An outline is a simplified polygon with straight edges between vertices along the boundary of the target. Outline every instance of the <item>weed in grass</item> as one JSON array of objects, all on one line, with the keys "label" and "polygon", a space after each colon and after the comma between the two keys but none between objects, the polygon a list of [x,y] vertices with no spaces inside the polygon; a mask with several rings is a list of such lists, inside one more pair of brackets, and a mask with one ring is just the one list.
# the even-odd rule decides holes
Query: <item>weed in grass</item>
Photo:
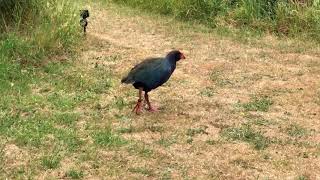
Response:
[{"label": "weed in grass", "polygon": [[136,154],[142,157],[148,158],[150,157],[154,154],[153,150],[147,147],[146,145],[142,144],[135,143],[136,144],[132,144],[130,147],[129,145],[128,151],[132,153]]},{"label": "weed in grass", "polygon": [[308,130],[296,124],[291,124],[286,130],[287,134],[293,137],[297,137],[299,138],[307,135],[308,134]]},{"label": "weed in grass", "polygon": [[83,142],[79,137],[75,130],[71,129],[58,129],[56,130],[54,135],[60,142],[62,144],[70,151],[74,151],[78,149],[83,143]]},{"label": "weed in grass", "polygon": [[273,103],[272,99],[268,97],[253,97],[251,101],[247,103],[241,104],[239,105],[246,111],[259,111],[266,112],[268,111],[270,107]]},{"label": "weed in grass", "polygon": [[238,140],[246,142],[252,145],[253,145],[254,148],[258,150],[262,150],[268,147],[270,140],[266,137],[260,132],[255,131],[251,126],[247,125],[243,125],[239,127],[238,128],[234,127],[227,128],[222,131],[221,134],[223,136],[227,138],[227,139]]},{"label": "weed in grass", "polygon": [[146,128],[152,132],[164,132],[164,127],[159,125],[150,125],[146,127]]},{"label": "weed in grass", "polygon": [[123,139],[119,136],[113,133],[110,128],[109,128],[95,132],[92,135],[93,140],[94,138],[94,143],[101,146],[112,147],[118,147],[127,144],[127,141]]},{"label": "weed in grass", "polygon": [[310,178],[304,175],[301,175],[297,177],[296,180],[309,180]]},{"label": "weed in grass", "polygon": [[115,114],[115,116],[119,121],[124,122],[129,122],[131,120],[128,116],[121,114]]},{"label": "weed in grass", "polygon": [[42,157],[41,161],[41,165],[46,169],[55,169],[59,167],[61,158],[59,155],[55,154],[56,155],[46,156]]},{"label": "weed in grass", "polygon": [[33,118],[29,118],[25,120],[21,119],[6,119],[12,122],[10,124],[6,124],[10,126],[5,132],[7,135],[15,139],[15,142],[20,145],[30,145],[38,147],[42,144],[44,139],[46,135],[54,133],[55,129],[53,125],[50,120],[46,117],[35,115],[37,116]]},{"label": "weed in grass", "polygon": [[213,140],[206,140],[206,143],[209,145],[214,145],[219,144],[219,141]]},{"label": "weed in grass", "polygon": [[28,173],[29,172],[27,172],[25,167],[19,167],[13,171],[11,175],[10,173],[11,176],[17,179],[21,179],[26,178],[26,177]]},{"label": "weed in grass", "polygon": [[112,79],[108,76],[109,77],[101,76],[98,75],[96,76],[101,78],[89,86],[89,91],[99,94],[105,93],[108,92],[108,91],[111,87],[112,89],[113,83]]},{"label": "weed in grass", "polygon": [[193,140],[193,138],[189,136],[190,137],[188,137],[186,142],[189,144],[192,144]]},{"label": "weed in grass", "polygon": [[248,120],[250,121],[248,122],[258,126],[267,126],[272,124],[273,123],[268,120],[261,117],[259,117],[257,118]]},{"label": "weed in grass", "polygon": [[75,124],[79,117],[79,114],[78,113],[66,112],[59,112],[54,114],[54,121],[58,123],[58,124],[65,125],[71,127],[71,126],[75,126]]},{"label": "weed in grass", "polygon": [[150,170],[144,167],[137,167],[135,168],[129,168],[129,171],[133,173],[138,173],[144,175],[148,177],[153,176],[153,172]]},{"label": "weed in grass", "polygon": [[177,142],[175,137],[167,138],[162,137],[161,139],[156,142],[162,146],[167,147],[169,147]]},{"label": "weed in grass", "polygon": [[214,70],[210,75],[211,82],[212,81],[218,86],[223,87],[228,85],[232,85],[233,84],[229,79],[223,78],[223,75],[221,71],[219,70]]},{"label": "weed in grass", "polygon": [[270,160],[271,159],[271,155],[267,153],[263,153],[265,154],[262,154],[262,158],[265,160]]},{"label": "weed in grass", "polygon": [[72,169],[72,170],[67,171],[65,174],[66,177],[73,179],[81,179],[85,176],[84,175],[83,171],[80,171]]},{"label": "weed in grass", "polygon": [[106,61],[113,62],[120,60],[118,59],[121,59],[121,54],[114,54],[116,55],[107,56],[102,60]]},{"label": "weed in grass", "polygon": [[113,106],[118,109],[121,110],[122,110],[128,105],[124,99],[123,97],[116,97],[114,101],[114,102]]},{"label": "weed in grass", "polygon": [[69,110],[73,110],[76,104],[76,103],[73,96],[68,94],[62,93],[64,92],[60,92],[58,93],[56,92],[49,95],[47,100],[54,105],[54,107],[60,110],[65,111]]},{"label": "weed in grass", "polygon": [[234,164],[243,168],[246,169],[250,168],[250,164],[245,160],[241,159],[237,159],[231,162],[235,163]]},{"label": "weed in grass", "polygon": [[43,67],[43,71],[49,74],[54,75],[59,75],[64,73],[64,69],[68,67],[67,65],[68,65],[67,63],[51,62],[50,62]]},{"label": "weed in grass", "polygon": [[299,156],[303,158],[309,158],[309,154],[306,152],[301,152],[303,153],[299,153],[298,157]]},{"label": "weed in grass", "polygon": [[125,127],[119,128],[117,131],[122,134],[129,133],[130,133],[134,132],[134,128],[131,126],[127,128]]},{"label": "weed in grass", "polygon": [[215,93],[213,88],[209,87],[207,87],[201,91],[200,94],[202,96],[210,97],[214,96]]},{"label": "weed in grass", "polygon": [[192,128],[188,129],[186,134],[191,137],[192,137],[198,134],[208,134],[206,131],[207,127],[201,127],[197,128]]},{"label": "weed in grass", "polygon": [[171,180],[172,179],[171,172],[170,168],[165,169],[162,173],[161,176],[161,178],[159,179],[164,180]]},{"label": "weed in grass", "polygon": [[262,126],[267,126],[271,124],[271,122],[267,120],[262,118],[257,118],[259,119],[255,119],[251,122],[255,125]]}]

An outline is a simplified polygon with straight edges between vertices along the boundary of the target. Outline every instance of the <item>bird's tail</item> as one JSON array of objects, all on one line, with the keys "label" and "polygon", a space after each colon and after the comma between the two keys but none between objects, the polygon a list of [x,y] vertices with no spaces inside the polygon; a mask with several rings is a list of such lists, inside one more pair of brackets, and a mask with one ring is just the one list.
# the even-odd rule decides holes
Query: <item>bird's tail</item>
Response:
[{"label": "bird's tail", "polygon": [[121,83],[130,83],[128,79],[128,77],[125,77],[121,79]]}]

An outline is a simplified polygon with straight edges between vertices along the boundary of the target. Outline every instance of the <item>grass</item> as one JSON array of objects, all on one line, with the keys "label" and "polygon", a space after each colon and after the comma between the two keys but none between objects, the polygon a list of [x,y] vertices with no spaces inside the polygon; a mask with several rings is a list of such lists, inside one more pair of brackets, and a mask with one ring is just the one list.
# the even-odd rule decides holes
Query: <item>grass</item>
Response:
[{"label": "grass", "polygon": [[[91,1],[86,4],[77,4],[83,8],[88,7],[93,16],[89,20],[88,35],[81,38],[83,44],[88,45],[75,55],[72,44],[64,46],[60,37],[68,37],[67,41],[77,41],[77,33],[66,35],[67,31],[58,31],[63,34],[55,39],[48,37],[33,37],[40,33],[42,27],[35,27],[36,31],[23,31],[26,26],[15,27],[12,23],[12,31],[2,31],[1,38],[0,103],[0,179],[139,179],[143,178],[166,179],[234,179],[240,176],[249,179],[259,178],[270,179],[277,177],[284,180],[289,174],[297,178],[301,175],[312,178],[317,174],[319,166],[316,160],[319,156],[317,103],[318,91],[318,76],[317,55],[312,52],[318,48],[307,45],[303,47],[295,46],[303,51],[297,51],[287,46],[289,39],[285,41],[272,39],[267,42],[284,45],[278,48],[258,42],[248,45],[211,33],[211,27],[221,28],[221,32],[230,35],[226,28],[220,27],[221,23],[238,27],[251,27],[253,23],[265,23],[256,21],[255,13],[262,19],[265,15],[262,6],[258,12],[245,12],[236,2],[223,18],[218,9],[215,18],[199,20],[207,15],[195,13],[201,10],[194,8],[187,17],[198,18],[200,23],[206,24],[207,20],[213,21],[209,28],[198,24],[191,25],[179,22],[170,17],[142,14],[137,10],[113,5],[101,6]],[[161,87],[149,93],[151,100],[161,110],[155,113],[145,112],[139,116],[131,113],[133,104],[136,100],[137,92],[133,87],[120,85],[120,79],[137,61],[146,57],[159,55],[173,47],[183,49],[189,59],[177,64],[177,68],[170,80],[170,85]],[[36,24],[47,20],[37,19],[35,21],[27,20],[26,24]],[[257,1],[247,1],[247,5],[255,8]],[[248,95],[263,92],[265,96],[257,95],[248,100]],[[251,30],[247,36],[240,37],[252,42]],[[193,7],[197,1],[192,4],[181,4],[186,8]],[[229,16],[236,17],[237,21],[228,21]],[[79,25],[77,17],[73,26]],[[244,13],[248,19],[240,19]],[[38,42],[39,38],[50,42]],[[55,15],[50,16],[53,21],[59,12]],[[199,2],[199,6],[203,6],[206,2]],[[182,20],[184,15],[180,14],[178,18]],[[151,3],[164,3],[169,1],[158,2]],[[302,172],[300,167],[306,167]],[[78,15],[78,8],[74,11]]]},{"label": "grass", "polygon": [[291,124],[286,130],[287,134],[292,137],[296,137],[298,138],[308,135],[308,130],[296,124]]},{"label": "grass", "polygon": [[73,170],[68,170],[70,171],[66,172],[65,176],[72,179],[81,179],[85,176],[84,175],[83,171],[79,171],[72,169]]},{"label": "grass", "polygon": [[123,5],[135,8],[151,13],[156,13],[164,15],[172,16],[177,19],[185,21],[196,21],[211,27],[217,27],[221,29],[232,26],[237,28],[258,32],[271,32],[277,35],[282,36],[298,37],[302,36],[311,40],[313,39],[319,42],[319,35],[318,27],[319,27],[317,11],[319,10],[318,2],[310,3],[303,2],[302,5],[292,1],[275,1],[243,0],[225,1],[221,0],[211,1],[189,0],[184,1],[178,0],[165,0],[161,1],[151,0],[110,0],[111,1]]},{"label": "grass", "polygon": [[268,111],[270,107],[273,103],[272,99],[268,97],[253,97],[250,102],[241,104],[239,105],[246,111],[259,111],[266,112]]},{"label": "grass", "polygon": [[95,132],[92,136],[94,140],[95,144],[102,146],[109,147],[114,147],[121,146],[127,143],[126,141],[121,138],[117,135],[110,131],[112,130],[108,128],[103,130],[102,130],[98,132]]},{"label": "grass", "polygon": [[209,87],[204,88],[203,90],[201,90],[200,94],[201,96],[210,97],[214,96],[215,92],[213,88]]},{"label": "grass", "polygon": [[152,149],[151,149],[146,145],[138,143],[135,143],[131,145],[128,149],[129,152],[133,154],[137,155],[141,157],[148,158],[152,157],[152,156],[154,153]]},{"label": "grass", "polygon": [[250,125],[242,125],[244,126],[236,127],[232,127],[224,129],[221,133],[223,137],[226,137],[227,139],[243,141],[248,143],[252,145],[255,149],[259,150],[263,150],[267,148],[269,144],[270,143],[268,138],[266,137],[260,132],[255,131]]},{"label": "grass", "polygon": [[54,115],[54,121],[58,123],[59,124],[64,125],[70,127],[75,126],[77,121],[79,118],[79,114],[72,112],[59,112],[55,114]]},{"label": "grass", "polygon": [[41,163],[44,168],[49,169],[54,169],[58,168],[58,167],[60,164],[60,159],[61,159],[60,157],[56,155],[51,155],[53,156],[46,156],[41,159]]},{"label": "grass", "polygon": [[149,177],[153,175],[152,171],[149,170],[145,168],[141,167],[136,167],[138,168],[129,168],[129,171],[132,173],[138,173],[146,176]]},{"label": "grass", "polygon": [[206,129],[205,131],[206,127],[200,127],[198,128],[192,128],[188,129],[186,134],[191,137],[192,137],[198,134],[207,134]]},{"label": "grass", "polygon": [[177,142],[175,138],[174,137],[170,138],[166,138],[162,137],[161,139],[157,141],[158,144],[162,146],[167,148],[168,147],[169,147]]},{"label": "grass", "polygon": [[218,69],[214,69],[211,74],[210,77],[210,78],[217,86],[222,87],[229,85],[232,85],[232,82],[228,79],[223,77],[223,73],[222,70]]}]

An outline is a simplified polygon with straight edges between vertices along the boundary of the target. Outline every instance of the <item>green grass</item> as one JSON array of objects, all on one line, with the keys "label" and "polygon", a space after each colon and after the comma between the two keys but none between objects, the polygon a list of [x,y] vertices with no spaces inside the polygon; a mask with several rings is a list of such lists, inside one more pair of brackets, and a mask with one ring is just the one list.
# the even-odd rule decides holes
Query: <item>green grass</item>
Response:
[{"label": "green grass", "polygon": [[239,159],[234,160],[233,163],[236,165],[242,167],[240,168],[249,169],[251,167],[249,163],[245,160],[239,158]]},{"label": "green grass", "polygon": [[214,89],[210,87],[205,87],[207,88],[202,89],[200,93],[201,96],[211,97],[215,95],[215,93]]},{"label": "green grass", "polygon": [[73,179],[81,179],[85,176],[84,175],[83,171],[78,171],[73,169],[68,171],[67,171],[65,175],[67,177]]},{"label": "green grass", "polygon": [[117,129],[117,133],[118,132],[122,134],[135,132],[134,131],[134,129],[131,125],[130,127],[126,128],[128,127],[124,127]]},{"label": "green grass", "polygon": [[138,143],[134,143],[133,145],[132,143],[130,147],[129,145],[128,151],[133,154],[137,155],[141,157],[148,158],[152,157],[152,156],[154,153],[152,149],[151,149],[147,146],[143,144]]},{"label": "green grass", "polygon": [[[27,2],[21,1],[14,1],[10,0],[5,3],[1,3],[0,8],[1,25],[0,26],[0,83],[3,84],[0,89],[0,93],[11,92],[13,91],[24,92],[28,90],[28,84],[32,82],[35,68],[45,64],[44,59],[49,56],[58,55],[65,52],[70,52],[75,44],[79,41],[79,35],[77,19],[78,15],[78,7],[73,1],[64,1],[32,0]],[[46,11],[41,10],[46,8]]]},{"label": "green grass", "polygon": [[248,125],[249,123],[251,124],[259,126],[268,126],[273,124],[273,122],[264,118],[260,117],[254,117],[256,118],[248,119]]},{"label": "green grass", "polygon": [[192,128],[188,129],[186,135],[192,137],[198,134],[208,134],[206,131],[206,127],[200,127],[198,128]]},{"label": "green grass", "polygon": [[246,111],[258,111],[267,112],[273,103],[272,99],[268,97],[253,97],[250,102],[241,104],[239,105]]},{"label": "green grass", "polygon": [[74,126],[75,126],[76,123],[79,118],[79,114],[78,113],[70,112],[58,112],[54,114],[54,121],[58,123],[59,124],[71,127]]},{"label": "green grass", "polygon": [[222,136],[227,138],[227,139],[243,141],[248,143],[252,145],[255,149],[260,150],[262,150],[268,147],[270,140],[266,137],[260,132],[253,129],[251,126],[247,125],[243,125],[239,127],[232,127],[224,129],[221,133]]},{"label": "green grass", "polygon": [[49,156],[46,156],[42,157],[41,161],[41,165],[46,169],[55,169],[59,167],[61,158],[57,155],[53,155]]},{"label": "green grass", "polygon": [[166,138],[162,137],[161,139],[157,141],[158,144],[162,146],[167,148],[168,147],[169,147],[177,142],[176,138],[174,137],[170,137]]},{"label": "green grass", "polygon": [[127,144],[127,141],[118,136],[119,135],[114,134],[110,128],[106,128],[106,129],[93,133],[92,136],[93,139],[95,144],[102,146],[109,147],[118,147]]},{"label": "green grass", "polygon": [[211,82],[212,81],[213,81],[215,85],[220,86],[218,87],[223,87],[234,84],[229,80],[230,79],[225,78],[223,73],[222,70],[216,69],[214,69],[210,75]]},{"label": "green grass", "polygon": [[279,1],[273,0],[269,1],[251,0],[235,0],[231,1],[217,0],[213,1],[191,0],[164,0],[160,1],[154,0],[108,0],[119,4],[128,6],[152,13],[172,16],[177,19],[185,21],[195,21],[212,27],[227,28],[231,26],[248,31],[259,32],[271,32],[280,36],[301,37],[319,42],[320,38],[319,33],[319,28],[320,24],[318,20],[320,15],[318,13],[320,5],[316,3],[304,3],[304,5],[299,5],[290,1]]},{"label": "green grass", "polygon": [[213,140],[206,140],[206,143],[209,145],[214,145],[219,144],[219,141]]},{"label": "green grass", "polygon": [[310,178],[304,175],[301,175],[296,178],[294,179],[299,180],[309,180]]},{"label": "green grass", "polygon": [[142,167],[139,167],[135,168],[129,168],[129,172],[134,173],[136,173],[144,175],[148,177],[153,175],[153,172],[150,170],[146,168]]},{"label": "green grass", "polygon": [[292,137],[298,137],[298,138],[308,135],[308,130],[296,124],[291,124],[286,130],[287,134]]}]

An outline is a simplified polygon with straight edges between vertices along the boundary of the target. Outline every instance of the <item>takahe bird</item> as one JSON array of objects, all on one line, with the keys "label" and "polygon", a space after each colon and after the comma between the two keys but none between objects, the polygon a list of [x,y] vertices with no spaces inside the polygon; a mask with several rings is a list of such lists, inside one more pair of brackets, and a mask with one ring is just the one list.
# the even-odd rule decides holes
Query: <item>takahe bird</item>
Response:
[{"label": "takahe bird", "polygon": [[88,24],[88,20],[86,18],[90,17],[89,16],[89,11],[87,10],[80,10],[80,18],[81,16],[80,23],[80,24],[83,28],[85,34],[86,32],[86,28]]},{"label": "takahe bird", "polygon": [[139,90],[139,98],[136,105],[133,109],[136,113],[136,114],[140,114],[142,110],[143,103],[142,102],[142,91],[145,91],[144,97],[148,106],[148,110],[152,112],[157,110],[150,104],[148,93],[149,92],[167,82],[170,77],[174,71],[176,67],[176,62],[182,59],[186,59],[183,53],[177,50],[173,50],[167,54],[165,58],[149,58],[143,61],[132,68],[128,75],[121,80],[121,83],[132,84],[135,88]]}]

